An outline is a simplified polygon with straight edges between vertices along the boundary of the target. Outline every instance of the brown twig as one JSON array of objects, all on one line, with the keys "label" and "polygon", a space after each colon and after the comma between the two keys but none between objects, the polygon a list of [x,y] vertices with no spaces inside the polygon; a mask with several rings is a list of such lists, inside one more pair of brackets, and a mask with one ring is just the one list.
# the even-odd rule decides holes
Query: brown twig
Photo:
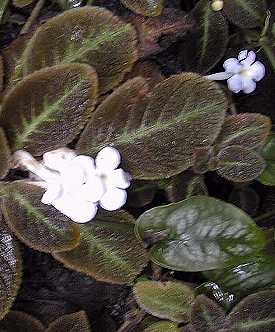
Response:
[{"label": "brown twig", "polygon": [[146,314],[147,313],[143,310],[141,310],[132,318],[130,318],[124,322],[122,326],[116,331],[118,332],[130,332],[142,321]]},{"label": "brown twig", "polygon": [[20,33],[21,35],[26,33],[29,32],[30,29],[32,25],[38,16],[41,10],[45,3],[45,0],[39,0],[33,9],[31,14],[30,16],[24,25]]}]

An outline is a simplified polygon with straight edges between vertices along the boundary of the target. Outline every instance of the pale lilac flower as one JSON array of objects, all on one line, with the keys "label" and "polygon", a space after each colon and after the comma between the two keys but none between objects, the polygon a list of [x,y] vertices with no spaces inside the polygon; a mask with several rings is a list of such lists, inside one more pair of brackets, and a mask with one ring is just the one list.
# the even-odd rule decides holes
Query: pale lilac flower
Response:
[{"label": "pale lilac flower", "polygon": [[260,81],[265,75],[265,68],[264,64],[259,61],[256,61],[256,54],[252,51],[245,50],[240,52],[238,58],[230,58],[225,61],[223,65],[225,72],[217,73],[205,77],[211,80],[227,80],[228,87],[232,92],[237,93],[241,91],[247,94],[253,92],[256,88],[256,82]]}]

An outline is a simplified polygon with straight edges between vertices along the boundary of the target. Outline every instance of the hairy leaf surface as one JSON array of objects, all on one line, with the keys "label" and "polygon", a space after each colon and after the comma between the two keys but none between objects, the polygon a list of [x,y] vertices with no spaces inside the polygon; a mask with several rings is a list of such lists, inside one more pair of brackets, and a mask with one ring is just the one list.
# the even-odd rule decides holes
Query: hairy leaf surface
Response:
[{"label": "hairy leaf surface", "polygon": [[21,332],[45,332],[45,328],[40,321],[31,316],[30,315],[23,312],[17,311],[10,311],[5,317],[4,319],[0,321],[0,328],[1,332],[16,332],[14,331]]},{"label": "hairy leaf surface", "polygon": [[138,14],[140,14],[146,16],[157,16],[161,14],[162,8],[163,10],[165,0],[121,0],[122,3],[128,8]]},{"label": "hairy leaf surface", "polygon": [[85,312],[84,311],[80,311],[75,313],[66,315],[63,316],[51,323],[45,332],[90,332],[90,326],[88,318]]}]

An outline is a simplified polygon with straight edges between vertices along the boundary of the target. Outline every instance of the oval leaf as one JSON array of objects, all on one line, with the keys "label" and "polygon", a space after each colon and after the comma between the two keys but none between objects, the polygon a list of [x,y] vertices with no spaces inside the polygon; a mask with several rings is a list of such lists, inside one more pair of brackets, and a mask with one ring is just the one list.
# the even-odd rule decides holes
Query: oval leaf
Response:
[{"label": "oval leaf", "polygon": [[181,332],[181,330],[178,326],[178,325],[172,322],[166,321],[161,321],[163,322],[158,322],[153,324],[146,328],[143,332]]},{"label": "oval leaf", "polygon": [[17,181],[4,187],[4,196],[2,204],[2,208],[5,219],[9,226],[20,240],[32,248],[45,252],[51,252],[67,250],[74,248],[79,243],[79,230],[78,225],[72,222],[52,206],[41,203],[41,198],[45,190],[35,185]]},{"label": "oval leaf", "polygon": [[243,114],[231,115],[226,118],[219,136],[215,143],[218,149],[221,149],[228,146],[233,145],[237,145],[245,147],[250,149],[254,149],[259,147],[263,145],[270,131],[271,127],[271,120],[267,117],[263,115],[259,114],[247,113],[241,113]]},{"label": "oval leaf", "polygon": [[252,219],[241,210],[232,205],[210,197],[196,196],[177,203],[154,208],[141,215],[137,221],[136,228],[136,232],[139,238],[145,240],[157,234],[162,234],[164,239],[151,247],[151,259],[157,264],[174,270],[193,271],[201,271],[214,269],[233,264],[233,262],[241,262],[249,256],[254,255],[262,249],[266,242],[264,232],[256,226]]},{"label": "oval leaf", "polygon": [[132,64],[137,60],[136,41],[136,36],[134,28],[129,24],[125,24],[107,10],[99,7],[85,7],[66,11],[62,14],[50,19],[37,30],[29,43],[25,53],[24,74],[29,74],[44,67],[75,62],[80,63],[87,63],[95,68],[99,78],[100,93],[106,92],[119,83],[123,78],[125,73],[131,70]]},{"label": "oval leaf", "polygon": [[2,179],[8,174],[10,167],[11,154],[9,146],[4,132],[2,128],[0,128],[0,179]]},{"label": "oval leaf", "polygon": [[56,320],[52,323],[48,327],[45,332],[90,332],[90,326],[88,318],[84,311],[80,311],[72,314],[65,315]]},{"label": "oval leaf", "polygon": [[145,250],[139,241],[135,237],[133,219],[130,215],[123,211],[119,211],[115,213],[104,213],[98,214],[92,222],[84,225],[80,225],[80,244],[73,250],[61,253],[55,253],[54,257],[61,262],[67,267],[77,271],[82,272],[101,281],[116,283],[120,284],[132,282],[135,278],[143,269],[147,263],[147,255]]},{"label": "oval leaf", "polygon": [[192,13],[197,23],[196,29],[189,35],[187,37],[186,41],[183,45],[183,54],[187,70],[203,73],[207,72],[219,62],[225,53],[228,39],[228,26],[225,18],[220,11],[213,11],[211,7],[211,2],[208,0],[201,0],[194,9]]},{"label": "oval leaf", "polygon": [[21,279],[21,272],[22,268],[21,263],[21,257],[19,248],[14,238],[7,229],[1,216],[0,244],[0,258],[1,262],[0,269],[0,320],[7,314],[10,309],[17,294],[20,285]]},{"label": "oval leaf", "polygon": [[[147,90],[140,78],[126,82],[103,102],[92,117],[78,144],[79,152],[93,155],[105,145],[113,145],[121,152],[126,168],[135,179],[152,179],[167,178],[179,173],[192,165],[192,158],[193,150],[202,146],[211,145],[217,136],[223,122],[227,103],[224,95],[216,84],[196,74],[188,73],[170,77],[159,84],[154,88],[147,104],[135,108],[138,98],[141,100]],[[120,99],[124,99],[130,98],[125,107]]]},{"label": "oval leaf", "polygon": [[150,314],[159,318],[168,319],[172,321],[179,322],[189,321],[190,319],[192,303],[194,299],[194,291],[188,286],[180,282],[168,282],[146,281],[142,281],[144,282],[139,282],[135,285],[133,290],[135,298],[141,308]]},{"label": "oval leaf", "polygon": [[40,321],[39,321],[33,317],[23,312],[17,311],[10,311],[0,323],[0,328],[1,332],[16,332],[14,331],[23,332],[45,332],[45,328]]},{"label": "oval leaf", "polygon": [[263,171],[265,167],[265,163],[263,158],[257,153],[253,151],[240,146],[229,146],[229,147],[222,149],[217,156],[216,160],[217,164],[217,168],[216,169],[218,174],[231,181],[238,182],[247,182],[257,178]]},{"label": "oval leaf", "polygon": [[48,151],[64,146],[74,139],[86,122],[91,113],[97,94],[97,79],[96,74],[93,68],[87,65],[75,64],[57,66],[41,70],[27,77],[6,95],[3,102],[0,118],[0,122],[4,129],[8,137],[12,150],[25,149],[33,155],[40,155]]},{"label": "oval leaf", "polygon": [[264,0],[223,0],[224,4],[223,7],[223,11],[230,21],[236,25],[242,28],[251,28],[263,25],[265,19],[266,13],[265,4]]},{"label": "oval leaf", "polygon": [[140,14],[146,16],[156,16],[160,15],[164,6],[164,4],[165,0],[121,0],[122,3],[128,8],[138,14]]}]

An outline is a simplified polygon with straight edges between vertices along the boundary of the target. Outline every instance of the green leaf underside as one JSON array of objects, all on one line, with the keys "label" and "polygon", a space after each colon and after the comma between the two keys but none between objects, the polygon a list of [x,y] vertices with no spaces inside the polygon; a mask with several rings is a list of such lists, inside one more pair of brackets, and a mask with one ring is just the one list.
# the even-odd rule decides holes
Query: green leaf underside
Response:
[{"label": "green leaf underside", "polygon": [[72,314],[65,315],[56,320],[49,325],[45,332],[90,332],[90,326],[88,318],[84,311],[80,311]]},{"label": "green leaf underside", "polygon": [[136,233],[138,237],[144,240],[151,238],[155,234],[163,234],[164,239],[153,245],[151,249],[151,259],[157,264],[174,270],[191,271],[205,271],[238,264],[261,251],[266,242],[265,236],[262,230],[256,226],[252,219],[241,210],[232,205],[213,198],[201,196],[196,196],[177,203],[151,209],[139,217],[136,226]]},{"label": "green leaf underside", "polygon": [[177,324],[172,322],[166,321],[160,321],[162,322],[157,322],[153,324],[146,328],[143,332],[180,332],[181,330],[177,325]]},{"label": "green leaf underside", "polygon": [[24,56],[25,60],[24,65],[24,75],[29,74],[44,67],[74,62],[81,63],[87,63],[95,68],[99,78],[100,93],[108,91],[120,82],[123,78],[125,73],[131,70],[133,63],[137,60],[136,39],[135,29],[129,24],[125,24],[107,10],[99,7],[84,7],[82,8],[69,10],[60,15],[50,19],[37,30],[29,43]]},{"label": "green leaf underside", "polygon": [[227,326],[232,327],[227,330],[230,332],[269,332],[274,331],[275,327],[275,290],[267,290],[250,295],[245,298],[237,305],[233,309],[227,318],[226,322]]},{"label": "green leaf underside", "polygon": [[121,0],[122,3],[128,8],[138,14],[140,14],[146,16],[156,16],[160,15],[164,6],[164,0]]},{"label": "green leaf underside", "polygon": [[157,317],[164,319],[168,319],[172,321],[179,322],[189,321],[190,319],[192,303],[194,299],[194,291],[190,287],[179,282],[165,282],[147,281],[139,282],[135,285],[133,290],[135,298],[138,303],[140,307],[150,314]]},{"label": "green leaf underside", "polygon": [[2,179],[8,174],[10,167],[10,161],[11,155],[9,146],[4,132],[2,128],[0,128],[0,179]]},{"label": "green leaf underside", "polygon": [[144,105],[144,96],[148,91],[143,78],[137,78],[129,81],[120,87],[101,104],[93,115],[88,125],[82,135],[78,144],[78,150],[82,153],[93,155],[104,146],[111,145],[117,148],[121,153],[126,168],[135,179],[153,179],[166,178],[179,173],[192,165],[192,158],[193,150],[204,145],[211,145],[219,133],[224,118],[226,107],[226,100],[223,93],[216,84],[196,74],[190,73],[173,76],[156,85],[147,101]]},{"label": "green leaf underside", "polygon": [[33,317],[23,312],[17,311],[10,311],[0,323],[0,328],[1,332],[16,332],[14,331],[23,332],[45,332],[45,328],[40,321],[39,321]]},{"label": "green leaf underside", "polygon": [[0,305],[0,320],[7,314],[11,307],[15,299],[20,286],[21,280],[21,272],[22,268],[20,251],[18,245],[13,237],[8,230],[1,215],[0,245]]},{"label": "green leaf underside", "polygon": [[234,145],[236,146],[230,146],[225,148],[220,151],[217,157],[217,173],[229,180],[236,182],[245,182],[250,181],[257,178],[263,171],[265,167],[265,163],[263,158],[257,153],[252,150],[247,149],[241,146]]},{"label": "green leaf underside", "polygon": [[221,149],[228,146],[233,145],[237,145],[251,149],[257,148],[263,145],[270,131],[271,127],[271,120],[267,117],[260,114],[244,113],[236,115],[231,115],[226,118],[221,131],[215,143],[217,149]]},{"label": "green leaf underside", "polygon": [[74,223],[68,218],[62,214],[52,206],[41,203],[41,198],[45,190],[35,185],[19,181],[4,186],[4,197],[2,207],[5,219],[9,226],[20,240],[32,248],[45,252],[55,252],[67,250],[74,248],[79,243],[79,230],[78,225]]},{"label": "green leaf underside", "polygon": [[102,281],[121,284],[126,283],[131,283],[135,278],[143,269],[147,263],[148,258],[145,250],[139,241],[135,237],[133,219],[130,215],[122,211],[114,213],[104,213],[98,214],[94,220],[90,223],[85,225],[80,225],[80,244],[73,250],[61,253],[55,253],[54,257],[61,262],[67,267],[86,274]]},{"label": "green leaf underside", "polygon": [[201,0],[194,9],[193,15],[197,22],[196,30],[191,34],[187,38],[183,51],[186,67],[187,65],[187,70],[203,73],[207,72],[218,63],[225,53],[228,39],[228,26],[226,20],[221,12],[216,12],[211,9],[211,3],[207,0]]},{"label": "green leaf underside", "polygon": [[262,174],[259,176],[258,180],[265,185],[274,186],[275,186],[275,134],[271,133],[266,142],[265,146],[264,146],[262,151],[262,155],[266,162],[266,167]]},{"label": "green leaf underside", "polygon": [[0,122],[4,129],[8,137],[12,150],[25,149],[34,155],[40,155],[48,151],[64,146],[74,139],[86,122],[92,111],[97,94],[97,79],[96,74],[93,68],[87,65],[77,64],[64,65],[56,66],[39,71],[25,78],[13,89],[5,96],[2,107],[2,111],[0,115]]},{"label": "green leaf underside", "polygon": [[230,21],[236,25],[242,28],[251,28],[259,26],[263,24],[265,17],[265,5],[264,0],[224,0],[223,11]]}]

